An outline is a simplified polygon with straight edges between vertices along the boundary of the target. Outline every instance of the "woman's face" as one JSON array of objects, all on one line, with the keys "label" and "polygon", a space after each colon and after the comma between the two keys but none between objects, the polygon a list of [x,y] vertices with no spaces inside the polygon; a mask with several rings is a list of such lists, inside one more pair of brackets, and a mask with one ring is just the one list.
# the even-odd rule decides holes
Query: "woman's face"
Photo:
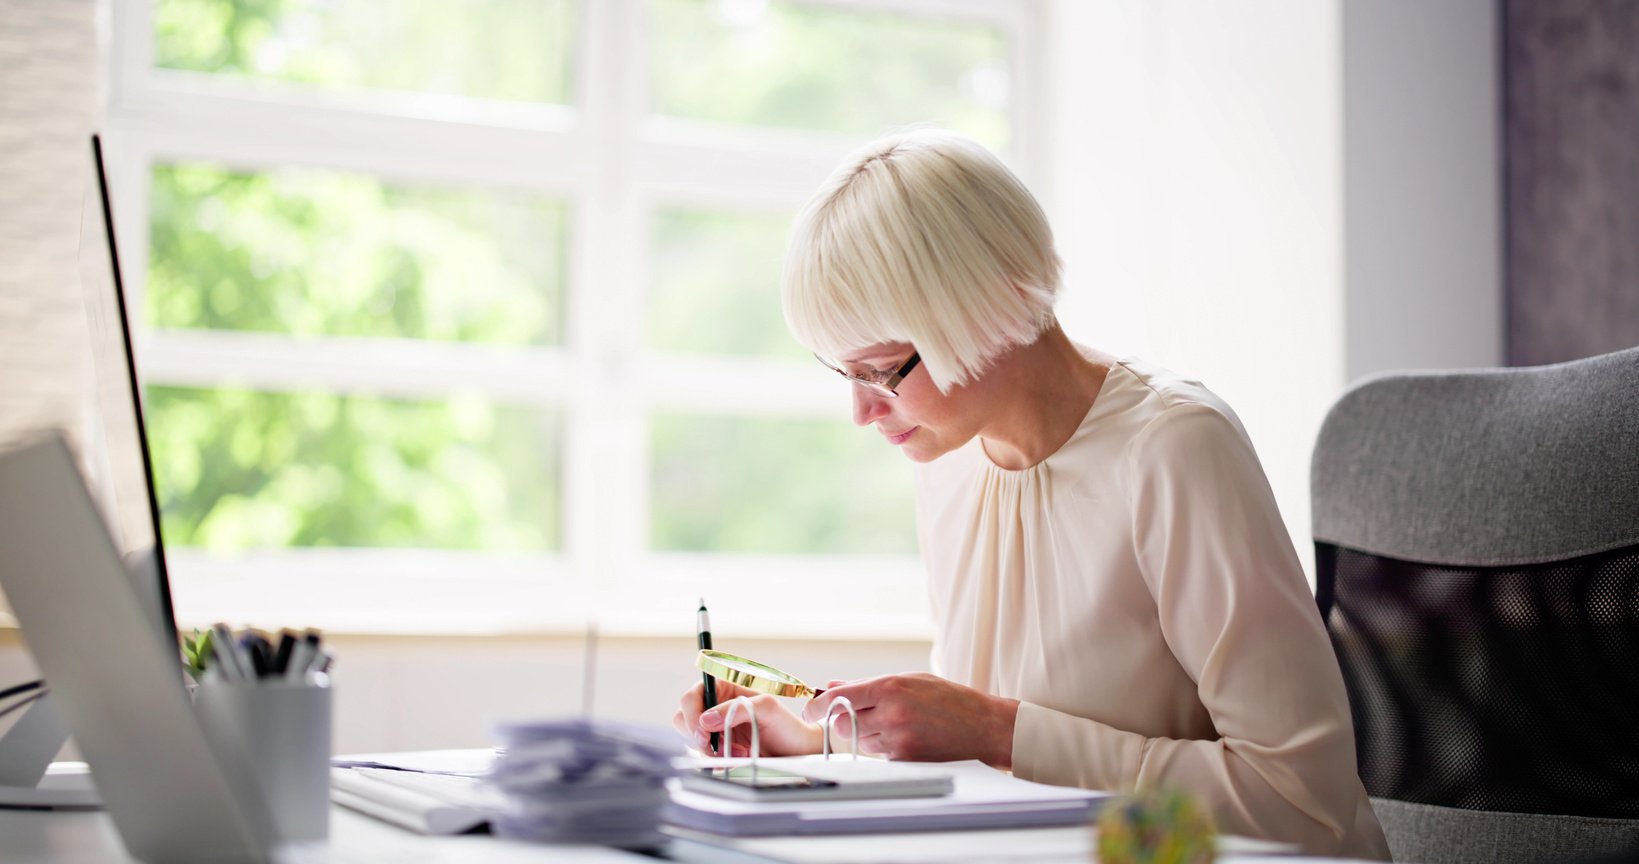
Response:
[{"label": "woman's face", "polygon": [[[920,364],[898,384],[896,398],[882,396],[865,387],[853,386],[853,420],[858,425],[875,427],[891,445],[901,448],[907,457],[917,462],[928,462],[963,445],[979,432],[978,413],[970,409],[976,399],[970,385],[953,387],[949,393],[942,395],[931,379],[924,364]],[[839,358],[847,370],[854,373],[898,369],[915,349],[908,343],[892,342],[879,344]]]}]

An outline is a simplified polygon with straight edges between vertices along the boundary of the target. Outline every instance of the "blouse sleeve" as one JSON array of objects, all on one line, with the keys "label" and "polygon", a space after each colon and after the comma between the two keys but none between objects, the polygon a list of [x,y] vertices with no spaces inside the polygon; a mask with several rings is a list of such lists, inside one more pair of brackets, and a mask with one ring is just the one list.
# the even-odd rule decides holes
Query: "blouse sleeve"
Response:
[{"label": "blouse sleeve", "polygon": [[1152,738],[1029,703],[1020,706],[1015,727],[1014,769],[1021,777],[1059,784],[1109,789],[1159,785],[1187,788],[1202,798],[1226,833],[1295,839],[1310,855],[1336,851],[1352,827],[1359,793],[1351,719],[1339,668],[1269,486],[1250,443],[1229,417],[1207,405],[1187,404],[1167,409],[1136,436],[1128,450],[1133,543],[1144,581],[1154,599],[1163,639],[1193,681],[1220,737],[1216,741]]}]

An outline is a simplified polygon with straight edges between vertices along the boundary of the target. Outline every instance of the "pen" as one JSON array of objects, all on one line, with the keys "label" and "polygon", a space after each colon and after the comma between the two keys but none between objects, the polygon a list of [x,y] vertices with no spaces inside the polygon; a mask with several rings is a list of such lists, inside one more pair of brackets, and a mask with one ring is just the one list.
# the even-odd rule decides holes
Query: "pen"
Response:
[{"label": "pen", "polygon": [[243,681],[251,678],[247,663],[243,664],[237,648],[237,643],[230,630],[225,623],[216,623],[212,629],[212,647],[217,659],[217,664],[227,679]]},{"label": "pen", "polygon": [[[709,617],[703,598],[701,598],[697,614],[698,646],[701,650],[708,650],[712,648]],[[705,710],[709,710],[717,705],[715,681],[711,675],[703,672],[703,702]],[[728,755],[719,752],[722,748],[721,733],[710,733],[709,746],[711,753],[719,755]]]},{"label": "pen", "polygon": [[286,672],[291,654],[297,640],[294,633],[288,629],[283,629],[281,633],[270,669],[270,675],[282,677]]},{"label": "pen", "polygon": [[285,668],[285,680],[299,684],[305,680],[314,657],[320,655],[320,637],[317,630],[309,630],[297,642],[297,647],[290,649],[290,661]]},{"label": "pen", "polygon": [[241,657],[249,657],[254,678],[259,680],[270,675],[269,667],[270,659],[269,644],[266,638],[257,633],[248,633],[240,638],[239,645],[241,649]]}]

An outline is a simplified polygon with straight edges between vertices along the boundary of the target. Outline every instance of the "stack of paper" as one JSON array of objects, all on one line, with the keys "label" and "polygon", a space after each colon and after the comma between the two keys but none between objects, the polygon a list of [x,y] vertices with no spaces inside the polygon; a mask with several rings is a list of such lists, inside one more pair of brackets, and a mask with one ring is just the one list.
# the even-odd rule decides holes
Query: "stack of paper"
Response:
[{"label": "stack of paper", "polygon": [[[955,784],[952,794],[937,797],[842,800],[742,801],[701,793],[675,783],[666,817],[672,825],[713,834],[739,837],[1029,827],[1086,823],[1111,794],[1023,781],[974,760],[926,766],[949,775]],[[800,774],[822,765],[805,756],[788,759],[762,759],[758,764],[786,768]],[[850,764],[845,761],[833,765],[839,769]]]},{"label": "stack of paper", "polygon": [[704,767],[688,766],[679,776],[681,787],[687,790],[745,801],[847,800],[945,796],[954,790],[953,777],[949,772],[912,763],[892,762],[875,758],[826,760],[803,757],[781,757],[733,763],[729,760],[716,760]]},{"label": "stack of paper", "polygon": [[659,830],[661,807],[667,802],[666,781],[675,774],[670,761],[684,751],[682,740],[672,731],[601,720],[576,719],[505,724],[496,728],[504,749],[489,776],[489,782],[505,796],[506,806],[491,823],[495,834],[541,842],[598,844],[629,848],[655,847],[665,839]]},{"label": "stack of paper", "polygon": [[419,833],[428,834],[458,834],[485,829],[504,803],[502,796],[483,782],[496,757],[493,749],[387,754],[370,754],[332,759],[331,795],[334,802]]}]

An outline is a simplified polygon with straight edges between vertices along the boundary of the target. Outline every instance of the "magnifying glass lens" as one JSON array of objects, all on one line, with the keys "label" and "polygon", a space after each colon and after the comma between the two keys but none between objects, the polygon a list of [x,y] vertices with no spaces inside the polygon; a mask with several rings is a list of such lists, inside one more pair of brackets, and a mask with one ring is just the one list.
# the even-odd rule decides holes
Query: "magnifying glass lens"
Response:
[{"label": "magnifying glass lens", "polygon": [[696,664],[698,668],[717,679],[726,681],[756,692],[789,697],[813,697],[820,692],[793,676],[774,667],[741,657],[716,650],[705,649],[698,652]]}]

